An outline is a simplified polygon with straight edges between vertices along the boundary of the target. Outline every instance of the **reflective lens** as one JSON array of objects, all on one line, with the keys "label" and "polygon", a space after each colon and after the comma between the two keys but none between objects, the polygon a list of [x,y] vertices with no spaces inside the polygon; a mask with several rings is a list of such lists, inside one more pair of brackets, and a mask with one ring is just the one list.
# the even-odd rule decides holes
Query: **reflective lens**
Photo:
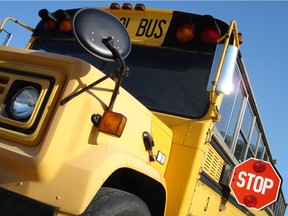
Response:
[{"label": "reflective lens", "polygon": [[181,26],[177,29],[176,33],[176,37],[178,41],[182,43],[186,43],[190,41],[195,37],[196,31],[194,27],[190,24],[185,24]]},{"label": "reflective lens", "polygon": [[250,194],[248,196],[247,194],[244,198],[244,204],[248,207],[252,207],[256,206],[257,202],[257,199],[254,195]]},{"label": "reflective lens", "polygon": [[58,26],[57,22],[51,19],[47,20],[44,24],[44,26],[43,26],[45,31],[50,32],[52,32],[56,30],[57,28],[57,24]]},{"label": "reflective lens", "polygon": [[15,119],[22,120],[27,118],[30,117],[34,109],[36,104],[39,97],[39,93],[36,88],[32,87],[33,86],[29,86],[23,88],[18,91],[12,100],[10,106],[10,112]]},{"label": "reflective lens", "polygon": [[64,32],[68,32],[72,30],[72,24],[71,20],[65,19],[61,21],[59,29],[60,29],[60,31]]},{"label": "reflective lens", "polygon": [[264,172],[266,168],[266,166],[265,162],[259,160],[259,161],[254,162],[253,167],[254,171],[256,171],[258,173]]},{"label": "reflective lens", "polygon": [[220,37],[220,31],[218,27],[215,26],[211,26],[213,27],[204,28],[201,33],[201,39],[203,43],[208,44],[213,44],[217,43],[217,41]]}]

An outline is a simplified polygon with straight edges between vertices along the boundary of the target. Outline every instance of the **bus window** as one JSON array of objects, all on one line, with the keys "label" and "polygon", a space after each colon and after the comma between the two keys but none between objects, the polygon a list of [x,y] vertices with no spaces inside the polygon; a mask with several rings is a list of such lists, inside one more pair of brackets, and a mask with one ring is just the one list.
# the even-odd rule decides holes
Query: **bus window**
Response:
[{"label": "bus window", "polygon": [[251,149],[249,147],[248,152],[245,158],[246,160],[252,157],[254,157],[254,155],[252,153]]},{"label": "bus window", "polygon": [[269,157],[267,153],[265,153],[263,159],[265,161],[269,161]]},{"label": "bus window", "polygon": [[257,150],[256,157],[256,158],[261,159],[262,159],[264,151],[264,147],[265,148],[261,137]]},{"label": "bus window", "polygon": [[[228,136],[233,138],[235,133],[236,133],[236,129],[241,110],[243,103],[245,96],[244,98],[243,86],[242,82],[240,82],[237,90],[234,104],[233,111],[231,118],[230,124],[229,125],[227,137]],[[232,150],[233,148],[233,139],[227,139],[226,143]]]},{"label": "bus window", "polygon": [[256,123],[253,129],[251,138],[250,145],[252,152],[255,154],[257,146],[257,145],[259,138],[259,130],[257,125]]},{"label": "bus window", "polygon": [[242,123],[241,128],[241,130],[246,138],[248,140],[251,129],[253,117],[253,115],[249,104],[248,103],[244,114]]},{"label": "bus window", "polygon": [[221,116],[221,120],[217,125],[218,130],[221,132],[225,140],[226,145],[231,149],[232,149],[233,140],[237,125],[238,119],[240,115],[241,108],[244,100],[243,85],[240,79],[238,72],[236,69],[237,73],[234,73],[233,84],[234,89],[233,90],[230,95],[224,96],[223,102],[222,102],[220,110]]},{"label": "bus window", "polygon": [[244,161],[244,160],[254,156],[250,148],[249,142],[250,140],[251,128],[253,121],[253,116],[249,103],[248,103],[245,110],[241,126],[240,131],[236,145],[234,154],[238,161]]},{"label": "bus window", "polygon": [[[226,141],[226,145],[227,143],[231,143],[232,141],[232,135],[231,135],[227,137],[227,131],[229,127],[231,121],[231,117],[233,113],[233,110],[235,106],[235,100],[237,93],[237,89],[239,85],[240,80],[238,74],[236,73],[234,74],[233,83],[233,90],[230,94],[225,96],[221,105],[220,110],[221,114],[221,118],[220,122],[218,122],[216,126],[217,126],[218,130],[219,130]],[[231,141],[228,140],[230,140],[231,138]]]},{"label": "bus window", "polygon": [[244,160],[246,145],[246,143],[241,133],[240,134],[237,141],[234,153],[234,155],[238,161],[242,161]]}]

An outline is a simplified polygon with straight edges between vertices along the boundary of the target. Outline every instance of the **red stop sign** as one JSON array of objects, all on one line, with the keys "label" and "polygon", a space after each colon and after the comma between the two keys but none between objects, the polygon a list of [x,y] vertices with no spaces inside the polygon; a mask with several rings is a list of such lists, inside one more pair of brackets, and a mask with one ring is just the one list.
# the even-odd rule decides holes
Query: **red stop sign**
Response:
[{"label": "red stop sign", "polygon": [[233,171],[230,177],[230,181],[229,185],[236,198],[237,202],[241,205],[256,209],[261,209],[271,204],[277,200],[278,194],[281,184],[281,178],[277,172],[274,168],[271,163],[251,158],[236,166]]}]

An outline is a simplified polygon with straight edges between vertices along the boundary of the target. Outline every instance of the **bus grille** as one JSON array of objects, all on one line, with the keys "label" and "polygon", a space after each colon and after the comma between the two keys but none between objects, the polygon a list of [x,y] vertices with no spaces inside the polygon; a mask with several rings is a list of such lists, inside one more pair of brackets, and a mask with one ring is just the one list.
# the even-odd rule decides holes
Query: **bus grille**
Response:
[{"label": "bus grille", "polygon": [[0,100],[1,100],[5,91],[6,86],[9,81],[9,78],[4,76],[0,76]]}]

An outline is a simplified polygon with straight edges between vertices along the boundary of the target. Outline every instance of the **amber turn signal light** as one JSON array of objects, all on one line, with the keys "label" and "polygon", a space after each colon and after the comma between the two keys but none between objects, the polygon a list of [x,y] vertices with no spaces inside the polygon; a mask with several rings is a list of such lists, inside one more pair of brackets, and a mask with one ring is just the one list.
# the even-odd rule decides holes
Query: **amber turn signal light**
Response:
[{"label": "amber turn signal light", "polygon": [[98,126],[98,130],[105,133],[112,134],[118,137],[120,137],[122,134],[124,130],[127,120],[127,119],[124,115],[117,113],[109,111],[106,111],[101,118],[101,119]]}]

